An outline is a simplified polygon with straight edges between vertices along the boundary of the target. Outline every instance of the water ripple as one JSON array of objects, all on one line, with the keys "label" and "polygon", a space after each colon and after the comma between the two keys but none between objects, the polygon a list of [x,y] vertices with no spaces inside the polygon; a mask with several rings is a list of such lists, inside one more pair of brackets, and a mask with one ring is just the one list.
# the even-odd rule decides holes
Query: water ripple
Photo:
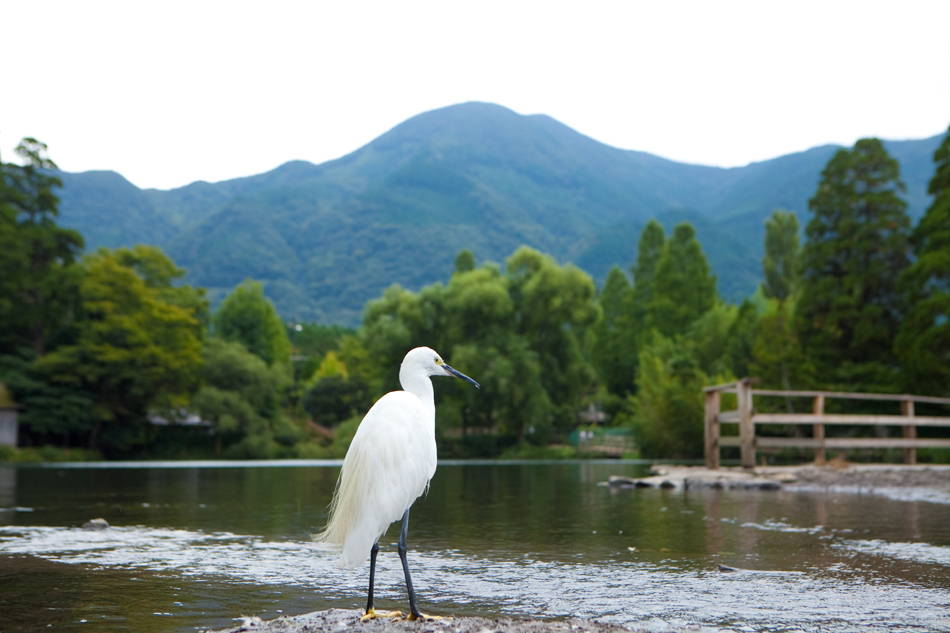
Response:
[{"label": "water ripple", "polygon": [[[528,556],[512,560],[470,556],[458,550],[410,552],[415,584],[428,602],[496,604],[508,613],[552,617],[577,616],[630,624],[658,631],[687,626],[785,631],[803,628],[831,631],[950,630],[950,615],[938,605],[950,603],[950,591],[895,584],[876,584],[839,575],[725,574],[710,570],[681,569],[672,564],[638,561],[561,562],[538,560]],[[97,531],[58,527],[5,527],[0,527],[0,553],[32,555],[60,562],[107,568],[141,569],[193,578],[223,578],[232,582],[312,588],[324,593],[361,599],[365,590],[366,570],[348,571],[338,569],[336,554],[320,544],[303,541],[268,541],[256,536],[146,527],[118,527]],[[872,541],[842,541],[833,547],[950,566],[950,550],[925,544]],[[378,593],[381,602],[404,599],[399,559],[387,541],[378,561]],[[749,527],[783,530],[792,526],[767,522]]]}]

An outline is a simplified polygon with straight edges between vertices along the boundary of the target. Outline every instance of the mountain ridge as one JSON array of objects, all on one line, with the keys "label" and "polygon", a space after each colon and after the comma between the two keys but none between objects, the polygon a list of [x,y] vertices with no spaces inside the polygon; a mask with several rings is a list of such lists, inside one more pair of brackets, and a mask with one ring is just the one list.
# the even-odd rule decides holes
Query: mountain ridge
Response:
[{"label": "mountain ridge", "polygon": [[[469,247],[480,260],[502,261],[522,243],[575,263],[600,281],[613,263],[625,268],[634,260],[640,228],[655,216],[669,229],[677,219],[691,218],[719,280],[720,294],[738,301],[758,284],[765,218],[776,208],[792,209],[807,223],[807,199],[813,195],[822,168],[839,147],[828,145],[740,167],[725,168],[683,164],[643,152],[613,148],[581,134],[546,115],[520,115],[495,104],[465,103],[416,115],[346,156],[319,164],[292,160],[262,174],[211,183],[199,181],[173,190],[139,189],[114,172],[63,173],[61,221],[85,234],[89,249],[145,242],[159,245],[189,272],[187,281],[208,287],[214,301],[247,276],[261,280],[284,319],[308,319],[349,324],[358,323],[363,305],[393,282],[412,289],[449,277],[456,252]],[[930,202],[925,189],[933,170],[932,155],[943,135],[917,141],[885,141],[887,147],[901,162],[910,213],[916,220]]]}]

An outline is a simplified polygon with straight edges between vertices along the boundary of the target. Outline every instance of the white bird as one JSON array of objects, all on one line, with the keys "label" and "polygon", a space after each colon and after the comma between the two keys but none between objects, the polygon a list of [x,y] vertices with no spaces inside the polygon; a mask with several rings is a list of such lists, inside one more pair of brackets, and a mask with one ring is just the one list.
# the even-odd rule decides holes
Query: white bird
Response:
[{"label": "white bird", "polygon": [[378,400],[362,420],[346,454],[331,505],[328,524],[316,539],[341,548],[340,567],[351,568],[361,564],[370,556],[369,590],[365,618],[401,616],[400,612],[376,612],[373,605],[373,590],[378,541],[393,521],[402,520],[398,549],[405,576],[410,605],[409,620],[423,617],[417,607],[406,556],[406,541],[410,505],[425,492],[436,470],[435,411],[433,388],[430,376],[451,376],[463,379],[479,387],[478,383],[447,365],[435,351],[425,346],[410,351],[401,364],[399,378],[403,391],[390,392]]}]

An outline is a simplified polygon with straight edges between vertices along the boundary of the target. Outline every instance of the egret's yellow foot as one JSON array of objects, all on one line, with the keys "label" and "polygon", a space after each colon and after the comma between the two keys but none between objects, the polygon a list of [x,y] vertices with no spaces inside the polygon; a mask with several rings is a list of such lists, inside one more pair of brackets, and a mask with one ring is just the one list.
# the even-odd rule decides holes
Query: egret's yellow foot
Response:
[{"label": "egret's yellow foot", "polygon": [[383,618],[398,619],[403,617],[403,613],[400,611],[378,611],[374,609],[370,609],[359,619],[362,621],[366,621],[379,618]]},{"label": "egret's yellow foot", "polygon": [[426,622],[430,622],[437,621],[444,619],[451,619],[453,616],[437,616],[421,613],[417,616],[413,616],[411,613],[403,619],[410,621],[417,620],[421,620]]}]

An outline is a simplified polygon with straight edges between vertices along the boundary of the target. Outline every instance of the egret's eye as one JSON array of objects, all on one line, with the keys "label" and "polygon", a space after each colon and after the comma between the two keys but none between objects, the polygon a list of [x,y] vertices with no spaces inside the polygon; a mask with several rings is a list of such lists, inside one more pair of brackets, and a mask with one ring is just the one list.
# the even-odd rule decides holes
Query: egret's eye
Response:
[{"label": "egret's eye", "polygon": [[434,360],[435,364],[440,365],[444,364],[443,362],[440,358],[436,357]]}]

